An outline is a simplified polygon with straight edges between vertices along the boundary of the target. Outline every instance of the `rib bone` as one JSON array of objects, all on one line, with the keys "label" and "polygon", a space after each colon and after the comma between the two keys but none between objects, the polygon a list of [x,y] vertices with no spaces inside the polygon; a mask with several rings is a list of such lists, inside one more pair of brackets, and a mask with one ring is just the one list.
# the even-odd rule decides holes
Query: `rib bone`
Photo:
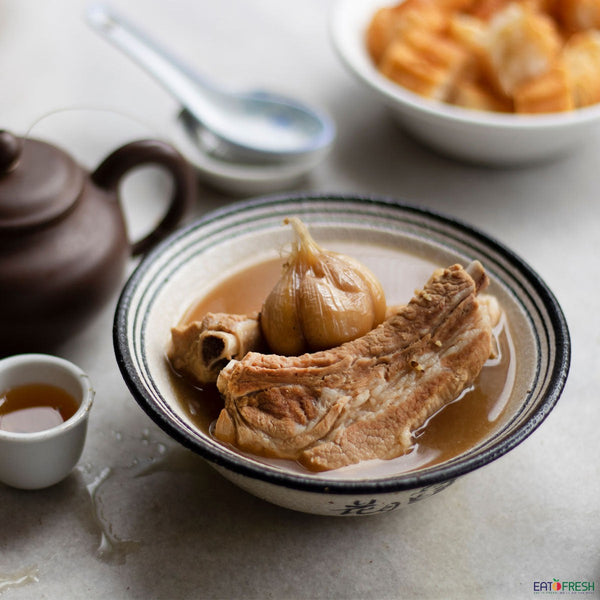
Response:
[{"label": "rib bone", "polygon": [[222,313],[208,313],[201,321],[196,321],[172,329],[172,342],[169,358],[175,370],[198,384],[215,382],[221,369],[232,359],[242,358],[248,351],[263,349],[264,343],[257,315],[237,315]]}]

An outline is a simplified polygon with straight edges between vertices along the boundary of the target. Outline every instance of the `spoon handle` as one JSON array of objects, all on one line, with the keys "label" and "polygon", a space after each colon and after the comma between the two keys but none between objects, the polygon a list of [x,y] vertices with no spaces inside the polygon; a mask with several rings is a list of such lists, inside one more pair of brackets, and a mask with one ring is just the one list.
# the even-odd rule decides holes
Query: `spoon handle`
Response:
[{"label": "spoon handle", "polygon": [[132,59],[152,76],[202,123],[209,124],[218,118],[218,111],[213,105],[222,96],[219,92],[193,72],[188,67],[121,16],[102,4],[95,4],[86,13],[87,22],[100,34]]}]

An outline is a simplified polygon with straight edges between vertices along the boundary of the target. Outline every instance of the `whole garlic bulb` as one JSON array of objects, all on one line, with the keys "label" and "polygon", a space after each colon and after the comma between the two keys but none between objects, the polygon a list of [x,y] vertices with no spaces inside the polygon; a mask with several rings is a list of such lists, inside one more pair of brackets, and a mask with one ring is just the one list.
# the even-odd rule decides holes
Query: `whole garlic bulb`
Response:
[{"label": "whole garlic bulb", "polygon": [[303,222],[295,216],[284,220],[284,224],[291,224],[296,234],[296,239],[280,279],[264,302],[261,312],[261,327],[267,343],[273,352],[285,355],[298,355],[308,351],[315,351],[330,348],[364,335],[384,320],[386,309],[385,295],[381,285],[373,273],[358,261],[343,254],[324,250],[314,241]]}]

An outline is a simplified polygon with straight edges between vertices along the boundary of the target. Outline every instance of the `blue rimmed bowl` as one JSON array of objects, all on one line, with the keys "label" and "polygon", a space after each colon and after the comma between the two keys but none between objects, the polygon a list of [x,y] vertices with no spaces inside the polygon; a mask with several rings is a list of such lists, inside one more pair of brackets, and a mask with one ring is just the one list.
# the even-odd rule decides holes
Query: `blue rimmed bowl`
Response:
[{"label": "blue rimmed bowl", "polygon": [[[173,234],[144,258],[127,282],[117,306],[114,325],[114,346],[119,368],[133,396],[150,418],[179,443],[204,457],[217,470],[238,486],[264,499],[292,509],[318,514],[356,516],[389,512],[439,492],[461,476],[486,465],[513,449],[538,427],[556,404],[566,381],[570,359],[570,342],[567,324],[555,297],[536,273],[519,256],[481,232],[445,216],[392,200],[372,197],[317,195],[289,195],[263,198],[234,204],[212,213]],[[402,285],[411,290],[423,285],[423,265],[467,264],[474,259],[482,261],[491,279],[489,291],[497,297],[504,310],[514,345],[514,379],[503,411],[489,435],[473,447],[446,462],[408,472],[396,472],[392,460],[375,469],[356,467],[322,473],[309,473],[280,462],[264,460],[227,447],[197,427],[179,401],[166,355],[172,326],[178,323],[190,305],[236,272],[279,255],[290,238],[290,231],[281,225],[284,218],[293,214],[302,217],[316,237],[332,249],[346,252],[365,262],[383,281],[384,287]],[[415,258],[417,267],[398,276],[397,264],[412,264],[405,261],[407,256]]]}]

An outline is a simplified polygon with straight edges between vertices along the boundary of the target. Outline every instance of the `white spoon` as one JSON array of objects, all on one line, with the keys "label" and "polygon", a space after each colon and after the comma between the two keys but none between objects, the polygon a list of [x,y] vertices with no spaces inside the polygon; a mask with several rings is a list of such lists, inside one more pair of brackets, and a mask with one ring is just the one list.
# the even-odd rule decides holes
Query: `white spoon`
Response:
[{"label": "white spoon", "polygon": [[273,94],[260,92],[247,94],[226,92],[201,78],[124,19],[102,5],[94,5],[87,12],[87,21],[96,30],[140,65],[171,93],[197,122],[196,134],[193,139],[205,152],[228,161],[246,163],[315,162],[315,154],[323,155],[332,144],[335,134],[335,127],[330,118],[320,112],[296,102]]}]

